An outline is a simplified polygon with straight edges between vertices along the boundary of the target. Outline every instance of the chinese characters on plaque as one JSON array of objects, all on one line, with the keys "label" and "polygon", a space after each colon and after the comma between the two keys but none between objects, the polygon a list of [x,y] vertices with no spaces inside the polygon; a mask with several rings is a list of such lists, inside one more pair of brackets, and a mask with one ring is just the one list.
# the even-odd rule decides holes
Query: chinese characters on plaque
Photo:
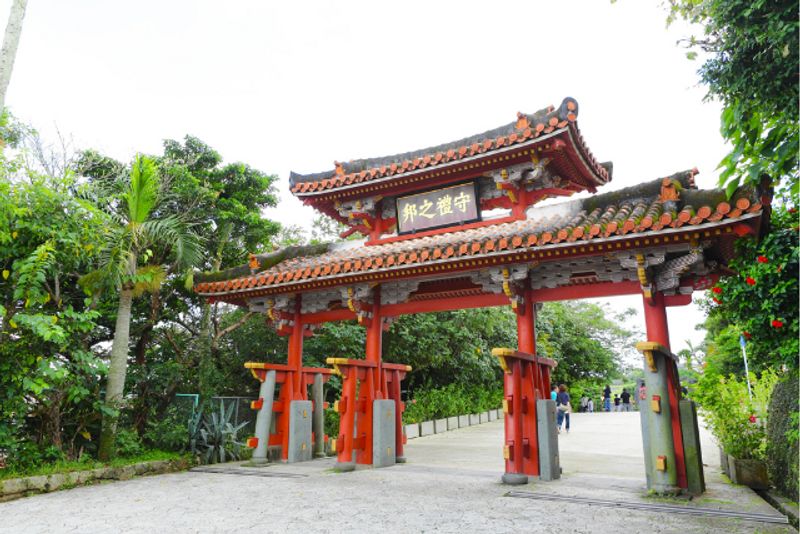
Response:
[{"label": "chinese characters on plaque", "polygon": [[422,193],[397,198],[397,211],[398,229],[400,234],[415,232],[422,230],[466,223],[481,220],[476,199],[476,186],[471,182]]}]

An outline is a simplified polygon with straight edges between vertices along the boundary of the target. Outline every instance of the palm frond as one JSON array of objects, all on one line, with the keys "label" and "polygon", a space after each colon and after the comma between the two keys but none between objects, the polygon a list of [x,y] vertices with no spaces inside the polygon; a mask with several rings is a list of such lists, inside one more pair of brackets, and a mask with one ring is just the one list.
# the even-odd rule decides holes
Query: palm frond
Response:
[{"label": "palm frond", "polygon": [[170,247],[175,256],[175,264],[180,267],[188,267],[200,264],[203,255],[202,238],[194,231],[192,226],[179,217],[172,215],[163,218],[145,221],[140,227],[141,233],[148,243],[166,246]]},{"label": "palm frond", "polygon": [[135,281],[133,289],[133,296],[138,297],[146,293],[155,293],[159,291],[167,275],[166,271],[159,265],[149,265],[138,268],[136,272]]},{"label": "palm frond", "polygon": [[99,266],[95,273],[85,279],[81,286],[94,292],[103,286],[119,288],[126,279],[135,274],[131,271],[131,267],[134,263],[135,253],[131,247],[130,229],[124,226],[120,227],[111,226],[103,236],[103,241],[100,245],[98,256]]},{"label": "palm frond", "polygon": [[125,194],[125,198],[128,208],[129,222],[134,225],[141,224],[146,221],[157,204],[160,187],[159,177],[156,162],[152,159],[141,154],[136,156],[132,166],[129,187]]}]

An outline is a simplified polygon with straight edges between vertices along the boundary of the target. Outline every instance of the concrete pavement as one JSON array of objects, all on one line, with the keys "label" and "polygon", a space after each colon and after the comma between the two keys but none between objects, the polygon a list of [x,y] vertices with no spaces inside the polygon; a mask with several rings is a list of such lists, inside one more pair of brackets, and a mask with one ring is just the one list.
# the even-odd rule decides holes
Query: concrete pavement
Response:
[{"label": "concrete pavement", "polygon": [[[78,488],[0,504],[0,533],[74,532],[336,532],[599,532],[613,534],[620,532],[720,532],[795,532],[790,526],[731,518],[705,517],[659,512],[594,506],[584,503],[543,501],[505,496],[512,489],[498,482],[503,470],[502,447],[502,420],[410,441],[405,452],[409,463],[383,469],[365,469],[341,474],[332,472],[333,459],[255,469],[238,468],[233,463],[214,468],[221,472],[188,472]],[[516,490],[554,495],[631,502],[778,514],[751,490],[724,482],[718,472],[718,453],[705,432],[703,436],[708,494],[692,501],[646,497],[638,413],[572,414],[572,432],[560,436],[561,461],[564,471],[561,481],[533,482]]]}]

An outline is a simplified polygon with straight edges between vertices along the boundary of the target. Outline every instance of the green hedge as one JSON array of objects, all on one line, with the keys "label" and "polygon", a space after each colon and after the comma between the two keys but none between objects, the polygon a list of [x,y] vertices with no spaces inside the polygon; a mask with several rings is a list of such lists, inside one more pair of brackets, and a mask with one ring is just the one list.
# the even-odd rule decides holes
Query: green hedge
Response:
[{"label": "green hedge", "polygon": [[403,416],[404,422],[409,424],[429,420],[473,413],[483,412],[500,407],[502,403],[503,391],[501,386],[495,389],[486,389],[479,387],[467,387],[457,384],[451,384],[441,388],[416,391],[413,400],[406,402],[406,409]]},{"label": "green hedge", "polygon": [[798,469],[798,413],[800,402],[798,395],[798,372],[796,371],[775,386],[769,407],[769,416],[767,428],[767,460],[770,478],[771,482],[790,499],[796,502],[800,499],[798,492],[798,477],[800,473]]}]

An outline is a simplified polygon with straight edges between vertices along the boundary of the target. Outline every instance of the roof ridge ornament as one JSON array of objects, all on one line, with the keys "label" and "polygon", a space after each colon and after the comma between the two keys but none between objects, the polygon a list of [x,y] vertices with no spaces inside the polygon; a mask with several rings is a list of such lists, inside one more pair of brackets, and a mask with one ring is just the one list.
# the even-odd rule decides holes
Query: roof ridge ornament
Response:
[{"label": "roof ridge ornament", "polygon": [[528,118],[525,114],[521,112],[517,112],[517,121],[515,127],[518,130],[523,130],[530,127],[530,122]]}]

